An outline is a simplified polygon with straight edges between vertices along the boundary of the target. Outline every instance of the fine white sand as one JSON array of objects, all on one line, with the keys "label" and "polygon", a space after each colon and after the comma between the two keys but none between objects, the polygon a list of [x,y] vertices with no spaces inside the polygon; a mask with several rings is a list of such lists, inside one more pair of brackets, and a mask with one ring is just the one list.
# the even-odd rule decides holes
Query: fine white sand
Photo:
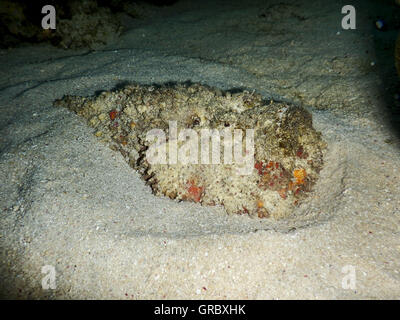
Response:
[{"label": "fine white sand", "polygon": [[[387,123],[385,83],[397,81],[390,52],[382,58],[376,52],[377,41],[372,36],[368,13],[374,1],[352,1],[358,10],[357,31],[341,30],[341,4],[286,1],[268,11],[262,1],[252,3],[240,1],[223,6],[212,1],[195,4],[181,1],[146,20],[132,21],[124,35],[106,48],[96,51],[66,51],[43,45],[0,51],[0,290],[2,298],[109,299],[400,299],[400,145],[395,131]],[[226,89],[240,87],[258,91],[264,96],[302,103],[312,112],[315,126],[328,144],[324,169],[311,197],[296,210],[297,219],[279,222],[227,215],[222,207],[205,207],[192,203],[178,203],[169,199],[156,197],[120,155],[98,141],[82,119],[67,110],[52,107],[53,101],[65,94],[90,95],[131,82],[148,83],[188,80]],[[56,271],[56,290],[43,290],[41,268],[46,265],[54,266]],[[346,266],[355,267],[355,288],[342,287],[349,272]],[[390,43],[396,36],[392,30],[378,41]],[[265,18],[258,16],[269,11]]]}]

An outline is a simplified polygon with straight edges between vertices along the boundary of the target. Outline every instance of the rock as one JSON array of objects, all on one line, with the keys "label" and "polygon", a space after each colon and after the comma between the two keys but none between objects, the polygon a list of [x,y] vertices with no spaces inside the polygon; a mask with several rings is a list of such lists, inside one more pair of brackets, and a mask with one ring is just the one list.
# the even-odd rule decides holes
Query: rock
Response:
[{"label": "rock", "polygon": [[119,36],[122,30],[122,27],[116,15],[108,8],[98,6],[96,1],[92,0],[86,0],[82,1],[74,1],[69,4],[71,14],[71,18],[67,19],[59,19],[56,32],[57,41],[57,45],[66,48],[76,48],[87,47],[92,49],[96,49],[108,43]]},{"label": "rock", "polygon": [[114,92],[104,92],[96,97],[85,97],[66,96],[55,102],[55,106],[65,107],[85,118],[99,139],[121,153],[129,164],[140,173],[156,195],[165,195],[173,199],[192,201],[207,205],[223,205],[228,213],[245,214],[261,218],[282,218],[291,216],[294,208],[311,193],[323,164],[323,150],[325,146],[320,133],[313,128],[311,114],[302,107],[280,102],[263,100],[261,96],[253,92],[243,91],[236,92],[224,91],[198,84],[182,84],[155,86],[133,84]]},{"label": "rock", "polygon": [[32,21],[29,20],[26,14],[27,9],[25,4],[13,1],[4,0],[0,2],[0,47],[6,47],[18,43],[19,39],[23,39],[30,40],[34,38],[43,31],[39,25],[35,25]]},{"label": "rock", "polygon": [[6,0],[0,2],[0,47],[12,47],[24,42],[29,42],[33,43],[46,41],[50,42],[54,45],[66,48],[79,48],[83,47],[88,48],[95,49],[105,44],[118,37],[122,29],[121,24],[117,15],[111,12],[110,8],[99,6],[96,0],[77,0],[68,2],[57,0],[53,4],[56,10],[56,29],[43,29],[40,22],[44,16],[41,12],[43,4],[32,2],[18,2]]}]

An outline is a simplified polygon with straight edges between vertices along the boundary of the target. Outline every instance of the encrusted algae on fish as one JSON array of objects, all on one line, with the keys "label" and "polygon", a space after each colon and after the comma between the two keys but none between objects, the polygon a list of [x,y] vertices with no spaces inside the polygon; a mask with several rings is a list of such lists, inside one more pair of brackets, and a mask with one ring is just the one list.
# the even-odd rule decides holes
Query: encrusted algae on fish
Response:
[{"label": "encrusted algae on fish", "polygon": [[[116,92],[103,92],[99,96],[87,98],[83,97],[66,96],[55,102],[56,106],[66,107],[86,119],[91,127],[95,128],[94,134],[113,149],[120,151],[130,165],[140,173],[156,195],[165,195],[173,199],[194,201],[206,205],[223,205],[228,213],[247,214],[264,218],[282,218],[291,216],[293,209],[303,199],[309,195],[323,165],[323,150],[325,146],[320,133],[313,128],[311,114],[302,107],[279,102],[263,100],[259,94],[244,91],[236,92],[224,91],[198,84],[186,84],[170,85],[130,85]],[[151,145],[145,136],[151,129],[159,129],[169,135],[171,121],[176,121],[178,130],[189,128],[194,130],[200,137],[202,129],[215,129],[222,133],[227,130],[242,129],[244,142],[246,135],[246,129],[254,129],[254,158],[250,174],[237,174],[242,165],[233,157],[232,163],[224,162],[224,145],[220,149],[220,164],[206,164],[200,161],[196,164],[173,163],[151,164],[145,155]],[[168,139],[164,142],[167,151],[172,150],[171,143]],[[179,141],[178,148],[182,147],[186,141]],[[248,145],[241,150],[246,153]],[[221,133],[221,141],[225,139]],[[212,151],[212,143],[208,151]]]}]

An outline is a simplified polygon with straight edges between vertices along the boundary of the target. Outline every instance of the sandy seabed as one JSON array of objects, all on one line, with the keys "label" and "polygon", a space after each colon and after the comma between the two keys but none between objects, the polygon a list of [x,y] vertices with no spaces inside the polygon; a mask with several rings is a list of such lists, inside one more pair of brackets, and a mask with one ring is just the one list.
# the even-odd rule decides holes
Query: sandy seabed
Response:
[{"label": "sandy seabed", "polygon": [[[379,58],[366,11],[367,1],[352,1],[360,8],[357,31],[340,30],[341,4],[291,1],[277,1],[272,14],[263,16],[268,10],[262,1],[251,3],[231,2],[228,8],[210,1],[195,5],[182,0],[151,19],[133,22],[121,38],[103,49],[95,51],[66,51],[43,45],[0,51],[0,257],[0,290],[2,298],[82,299],[400,299],[400,145],[395,131],[389,126],[385,95],[385,80],[397,81],[390,51],[387,57]],[[147,83],[181,82],[189,80],[224,89],[240,87],[255,90],[265,97],[302,103],[312,112],[315,129],[321,131],[328,146],[324,156],[325,164],[313,194],[297,208],[293,219],[281,221],[227,215],[222,207],[203,207],[197,204],[155,197],[136,172],[129,167],[120,154],[99,143],[86,123],[68,110],[52,107],[52,102],[66,94],[91,95],[132,82]],[[55,266],[56,290],[42,289],[42,268],[46,265]],[[387,31],[387,42],[394,46],[395,32]],[[354,270],[354,287],[349,289],[349,270]]]}]

